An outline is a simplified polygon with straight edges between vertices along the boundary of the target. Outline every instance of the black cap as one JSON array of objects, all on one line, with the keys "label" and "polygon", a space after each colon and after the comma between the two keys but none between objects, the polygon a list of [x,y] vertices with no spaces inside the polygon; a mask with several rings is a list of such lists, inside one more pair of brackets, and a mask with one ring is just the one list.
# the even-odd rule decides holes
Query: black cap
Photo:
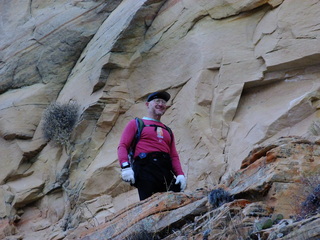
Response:
[{"label": "black cap", "polygon": [[164,91],[162,92],[155,92],[150,94],[147,99],[147,102],[149,102],[155,99],[158,99],[159,98],[164,100],[167,101],[169,100],[171,96],[170,95],[170,94]]}]

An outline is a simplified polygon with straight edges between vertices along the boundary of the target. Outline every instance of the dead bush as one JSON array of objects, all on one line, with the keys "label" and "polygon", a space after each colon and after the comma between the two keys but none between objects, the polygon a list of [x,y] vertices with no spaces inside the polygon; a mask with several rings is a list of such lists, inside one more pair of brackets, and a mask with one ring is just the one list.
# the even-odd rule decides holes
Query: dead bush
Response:
[{"label": "dead bush", "polygon": [[48,106],[49,107],[45,110],[43,118],[43,124],[42,128],[45,139],[49,141],[51,140],[58,144],[65,145],[67,144],[70,138],[71,134],[77,123],[79,119],[79,106],[74,103],[67,103],[63,104],[59,103],[53,103]]},{"label": "dead bush", "polygon": [[230,195],[230,193],[225,190],[221,188],[219,188],[211,191],[208,196],[208,201],[212,206],[214,209],[219,207],[225,203],[226,203],[230,202],[234,200],[234,197]]},{"label": "dead bush", "polygon": [[304,219],[309,217],[315,214],[320,213],[320,179],[317,174],[316,176],[311,176],[302,180],[304,192],[302,192],[303,198],[303,202],[299,205],[297,217],[299,219]]}]

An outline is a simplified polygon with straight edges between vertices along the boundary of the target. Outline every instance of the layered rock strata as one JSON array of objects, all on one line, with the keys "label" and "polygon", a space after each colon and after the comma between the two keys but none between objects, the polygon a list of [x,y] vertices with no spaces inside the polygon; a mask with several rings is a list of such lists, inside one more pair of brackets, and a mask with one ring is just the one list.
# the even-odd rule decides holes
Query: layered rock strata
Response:
[{"label": "layered rock strata", "polygon": [[[26,237],[44,236],[49,239],[62,239],[68,230],[89,222],[96,225],[104,223],[106,217],[111,216],[138,201],[137,190],[121,181],[116,149],[123,128],[131,118],[145,115],[145,98],[151,91],[166,90],[172,95],[167,112],[162,121],[174,130],[177,146],[188,181],[187,191],[192,192],[199,188],[212,189],[223,183],[229,183],[235,196],[259,195],[266,194],[266,201],[276,209],[282,206],[286,217],[291,213],[279,195],[288,194],[296,185],[295,171],[307,171],[307,166],[316,167],[318,154],[313,144],[291,146],[293,157],[300,159],[299,151],[309,149],[310,153],[303,164],[297,160],[289,164],[274,160],[286,155],[276,141],[281,137],[298,136],[314,144],[320,133],[319,115],[320,81],[319,17],[320,3],[316,0],[248,0],[242,1],[176,0],[48,1],[0,1],[0,148],[2,154],[0,164],[0,217],[3,222],[3,234]],[[43,137],[43,113],[51,102],[64,103],[75,103],[79,106],[80,120],[74,130],[67,146],[61,146]],[[292,183],[278,173],[277,168],[287,166],[286,173],[294,178]],[[272,184],[263,183],[254,173],[255,169],[262,175],[268,175]],[[248,175],[248,180],[242,183],[235,173]],[[262,187],[259,193],[252,191],[258,186]],[[48,231],[54,231],[49,237]]]}]

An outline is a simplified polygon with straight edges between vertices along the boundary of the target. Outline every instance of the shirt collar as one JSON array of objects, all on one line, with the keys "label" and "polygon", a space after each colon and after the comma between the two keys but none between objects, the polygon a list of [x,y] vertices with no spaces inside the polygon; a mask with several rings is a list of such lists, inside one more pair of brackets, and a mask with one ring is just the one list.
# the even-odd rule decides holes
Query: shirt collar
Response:
[{"label": "shirt collar", "polygon": [[151,120],[154,121],[159,122],[161,121],[151,118],[147,117],[143,117],[142,119],[147,120]]}]

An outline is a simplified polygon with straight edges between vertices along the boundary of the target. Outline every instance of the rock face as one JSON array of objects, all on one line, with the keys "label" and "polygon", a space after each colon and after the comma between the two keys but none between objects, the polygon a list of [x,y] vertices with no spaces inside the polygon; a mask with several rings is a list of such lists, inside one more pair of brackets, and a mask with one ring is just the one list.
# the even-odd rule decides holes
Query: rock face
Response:
[{"label": "rock face", "polygon": [[[184,227],[185,222],[173,219],[175,215],[188,219],[210,210],[203,207],[208,190],[224,185],[238,200],[220,209],[222,215],[233,209],[243,217],[249,204],[263,204],[267,216],[280,213],[287,219],[294,214],[287,199],[297,191],[301,179],[317,173],[319,163],[318,136],[320,132],[320,86],[319,1],[281,0],[210,1],[180,0],[44,1],[0,1],[0,146],[2,154],[0,165],[0,213],[2,238],[13,235],[17,239],[71,239],[77,228],[83,233],[81,226],[89,224],[100,229],[100,234],[106,234],[109,226],[105,219],[115,224],[117,217],[134,208],[152,209],[157,202],[170,198],[169,206],[161,207],[159,211],[169,211],[162,216],[141,211],[135,212],[141,221],[159,222],[159,233],[166,226],[160,219],[172,219],[172,226]],[[121,181],[116,151],[122,129],[131,118],[145,115],[144,102],[149,92],[166,89],[172,97],[163,121],[173,129],[182,164],[188,180],[187,192],[183,194],[160,194],[146,202],[139,203],[136,190]],[[51,102],[78,104],[81,117],[67,145],[62,147],[43,137],[43,112]],[[125,232],[116,230],[113,236],[124,237]],[[201,225],[192,235],[208,230]],[[91,239],[88,232],[82,239]],[[309,221],[316,224],[316,217]],[[214,221],[208,225],[214,229]],[[207,190],[199,193],[200,188]],[[215,235],[207,232],[208,237]]]},{"label": "rock face", "polygon": [[[148,199],[131,205],[127,208],[105,219],[105,222],[95,227],[89,227],[87,223],[78,227],[75,231],[71,231],[65,239],[81,239],[85,240],[102,239],[191,239],[269,239],[318,239],[320,235],[320,229],[316,227],[320,220],[320,214],[299,221],[299,208],[301,208],[301,199],[306,199],[309,192],[313,190],[310,185],[302,182],[302,176],[318,176],[320,162],[319,160],[320,146],[319,142],[312,142],[296,137],[281,138],[272,145],[262,146],[252,151],[243,162],[243,168],[236,173],[224,186],[217,191],[199,190],[193,192],[156,194]],[[320,181],[317,177],[316,183],[320,185]],[[228,191],[229,198],[223,191]],[[316,206],[320,207],[319,201]],[[252,160],[249,164],[248,159]]]}]

